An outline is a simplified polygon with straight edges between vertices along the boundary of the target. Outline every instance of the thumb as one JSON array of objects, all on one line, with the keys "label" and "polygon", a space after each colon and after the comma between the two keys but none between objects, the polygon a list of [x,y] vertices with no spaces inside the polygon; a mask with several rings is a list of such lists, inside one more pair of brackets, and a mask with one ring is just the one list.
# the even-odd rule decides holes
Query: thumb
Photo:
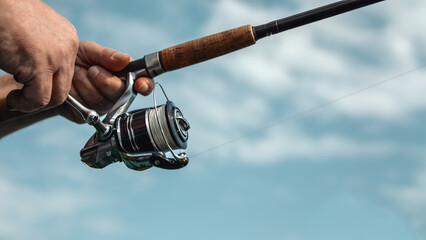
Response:
[{"label": "thumb", "polygon": [[119,71],[128,65],[131,59],[129,55],[117,51],[109,48],[104,47],[96,43],[88,41],[82,41],[79,46],[79,60],[83,62],[83,65],[89,65],[91,66],[96,65],[101,66],[106,69],[112,71]]}]

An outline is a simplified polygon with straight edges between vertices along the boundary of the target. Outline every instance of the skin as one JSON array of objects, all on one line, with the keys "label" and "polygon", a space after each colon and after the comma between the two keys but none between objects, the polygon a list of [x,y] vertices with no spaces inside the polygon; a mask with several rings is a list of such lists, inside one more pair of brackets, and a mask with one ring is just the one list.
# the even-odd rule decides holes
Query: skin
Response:
[{"label": "skin", "polygon": [[64,102],[71,87],[71,83],[74,71],[74,65],[78,49],[79,42],[74,26],[48,6],[39,0],[0,0],[0,68],[14,76],[15,81],[23,84],[22,88],[9,93],[7,100],[10,107],[24,112],[30,112],[53,106],[57,106]]},{"label": "skin", "polygon": [[[104,47],[92,42],[79,42],[74,26],[48,6],[39,0],[0,0],[0,68],[9,74],[0,76],[0,137],[1,137],[42,120],[57,115],[61,115],[74,122],[79,123],[83,122],[80,115],[64,103],[68,93],[84,105],[96,111],[101,115],[108,111],[124,92],[125,84],[122,80],[112,75],[109,71],[118,71],[124,68],[131,60],[130,56]],[[136,80],[134,87],[136,91],[147,96],[154,88],[154,79],[143,77]]]},{"label": "skin", "polygon": [[[113,75],[108,71],[118,71],[127,66],[131,59],[128,55],[116,51],[99,45],[93,42],[81,42],[79,48],[75,64],[75,73],[73,77],[70,94],[84,105],[96,111],[101,115],[106,113],[120,97],[123,93],[125,86],[124,81]],[[45,119],[55,116],[60,115],[76,123],[83,123],[80,114],[70,107],[65,103],[59,106],[29,113],[9,110],[6,101],[3,101],[4,105],[0,104],[0,138],[11,133]],[[20,89],[23,85],[15,81],[12,75],[8,74],[0,76],[0,100],[5,99],[9,92]],[[145,96],[150,94],[154,87],[154,80],[146,77],[136,79],[134,87],[136,91]]]},{"label": "skin", "polygon": [[[129,55],[104,47],[93,42],[82,41],[80,44],[75,64],[75,71],[70,92],[70,94],[85,106],[96,111],[101,115],[105,114],[123,94],[125,87],[125,82],[110,73],[110,71],[120,71],[132,60]],[[143,77],[135,80],[135,90],[139,93],[145,96],[150,94],[154,87],[154,80],[147,77]],[[72,109],[65,105],[65,110],[63,105],[60,114],[75,122],[81,123],[80,114],[76,113],[72,115],[70,113]]]}]

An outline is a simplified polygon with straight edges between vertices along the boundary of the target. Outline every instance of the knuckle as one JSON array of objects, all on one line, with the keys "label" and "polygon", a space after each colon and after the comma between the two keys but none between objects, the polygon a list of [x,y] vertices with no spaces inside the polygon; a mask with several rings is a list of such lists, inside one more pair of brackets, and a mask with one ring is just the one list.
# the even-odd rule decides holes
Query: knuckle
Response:
[{"label": "knuckle", "polygon": [[51,98],[49,105],[52,106],[58,106],[62,104],[64,102],[65,102],[67,96],[66,95],[62,96],[63,95],[59,96],[56,96]]},{"label": "knuckle", "polygon": [[93,94],[93,96],[91,104],[94,108],[98,109],[102,109],[105,104],[105,99],[102,95],[98,94]]},{"label": "knuckle", "polygon": [[74,35],[71,40],[71,44],[73,48],[77,51],[77,50],[79,46],[79,40],[77,35]]},{"label": "knuckle", "polygon": [[74,58],[77,53],[78,52],[79,44],[79,40],[77,35],[76,32],[72,31],[65,36],[64,35],[65,40],[61,43],[58,43],[57,47],[55,49],[57,54],[60,56],[67,58]]},{"label": "knuckle", "polygon": [[38,98],[33,101],[32,102],[31,107],[34,109],[41,109],[47,107],[50,103],[50,97],[42,97]]},{"label": "knuckle", "polygon": [[102,74],[98,74],[98,75],[94,77],[93,81],[95,85],[101,87],[103,89],[110,89],[114,88],[114,84],[115,85],[113,81],[110,81],[112,80],[107,78],[109,77],[103,76],[99,76]]},{"label": "knuckle", "polygon": [[78,47],[79,40],[78,37],[77,31],[74,25],[70,24],[70,35],[69,33],[70,41],[73,45],[74,43],[74,46]]},{"label": "knuckle", "polygon": [[99,53],[100,59],[105,59],[109,58],[111,54],[111,50],[107,48],[102,48]]},{"label": "knuckle", "polygon": [[77,30],[74,25],[70,23],[71,26],[70,27],[71,30],[74,35],[77,36],[78,34],[77,35]]}]

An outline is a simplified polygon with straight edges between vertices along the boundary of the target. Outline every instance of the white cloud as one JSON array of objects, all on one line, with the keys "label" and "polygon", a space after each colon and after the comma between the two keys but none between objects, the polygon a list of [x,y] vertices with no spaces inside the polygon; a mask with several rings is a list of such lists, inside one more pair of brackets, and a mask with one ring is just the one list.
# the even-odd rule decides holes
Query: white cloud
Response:
[{"label": "white cloud", "polygon": [[233,26],[236,27],[253,23],[262,23],[265,21],[271,21],[274,16],[281,16],[289,12],[284,9],[267,9],[259,8],[248,3],[242,1],[236,0],[221,0],[214,2],[211,7],[211,11],[212,15],[208,21],[205,25],[203,32],[205,35],[214,33],[218,31],[226,30]]},{"label": "white cloud", "polygon": [[[376,15],[388,22],[394,22],[398,12],[395,10],[376,14],[372,9],[377,10],[390,8],[386,2],[365,10],[317,23],[313,26],[307,26],[263,40],[257,45],[250,48],[224,58],[218,64],[239,84],[250,87],[263,94],[265,98],[286,94],[292,96],[296,99],[309,98],[311,103],[322,103],[353,92],[377,82],[409,70],[422,64],[416,57],[415,49],[419,47],[414,41],[419,28],[412,28],[412,32],[407,32],[408,21],[404,18],[406,25],[402,24],[393,25],[387,24],[378,30],[373,24],[361,24],[363,16]],[[370,117],[387,121],[401,118],[426,107],[426,101],[422,96],[426,85],[422,80],[426,75],[424,71],[419,71],[414,74],[394,80],[397,84],[390,84],[372,89],[358,98],[354,97],[344,102],[332,105],[336,112],[353,117]],[[258,19],[270,18],[278,12],[289,13],[283,9],[269,9],[257,7],[238,1],[218,1],[212,17],[206,24],[205,30],[218,29],[240,23],[239,21],[254,22]],[[356,57],[358,51],[376,53],[370,56],[382,62],[372,65]],[[307,85],[311,85],[311,91],[302,96],[298,96],[300,88]],[[415,6],[405,4],[399,12],[411,12]],[[326,46],[317,39],[324,39],[330,42]],[[314,0],[304,5],[318,5]],[[347,46],[351,51],[341,49],[341,46]],[[425,22],[418,19],[414,22]],[[370,21],[384,21],[375,19]],[[407,82],[407,78],[413,79]]]},{"label": "white cloud", "polygon": [[[222,58],[221,60],[208,63],[213,70],[199,75],[204,77],[192,83],[185,85],[189,94],[185,98],[187,112],[196,114],[192,120],[197,131],[190,137],[198,139],[190,148],[207,149],[215,143],[224,143],[276,121],[276,117],[296,114],[357,91],[379,81],[385,80],[419,64],[413,54],[409,36],[397,38],[399,30],[390,25],[377,29],[373,24],[363,24],[363,17],[373,14],[381,8],[375,6],[374,11],[368,9],[318,23],[262,40],[259,44]],[[273,159],[280,159],[284,156],[298,157],[302,159],[317,158],[327,158],[344,154],[382,154],[390,150],[397,143],[366,143],[347,135],[323,135],[315,138],[301,125],[294,124],[291,131],[286,128],[275,127],[265,131],[261,137],[247,137],[232,144],[233,150],[224,152],[233,158],[253,160],[257,157],[250,154],[255,147],[257,154]],[[409,119],[412,114],[426,107],[426,100],[422,98],[426,83],[418,79],[426,74],[423,70],[404,77],[354,95],[327,106],[327,111],[317,111],[316,116],[324,115],[330,120],[337,120],[343,116],[380,121],[387,123]],[[272,15],[290,13],[285,9],[274,9],[255,6],[239,1],[218,1],[213,7],[213,14],[204,27],[206,34],[244,23],[269,21]],[[373,52],[381,45],[386,52],[378,51],[386,56],[378,57],[382,63],[370,65],[357,56],[357,51]],[[389,22],[395,11],[378,14]],[[323,44],[318,39],[332,40],[331,45]],[[282,106],[275,103],[281,99]],[[310,5],[319,4],[311,0]],[[349,46],[349,51],[341,46]],[[273,115],[278,111],[285,112]],[[226,80],[222,79],[225,74]]]},{"label": "white cloud", "polygon": [[[401,72],[394,66],[400,66],[402,71],[418,63],[413,38],[423,38],[416,27],[405,27],[410,21],[404,18],[399,21],[394,20],[397,12],[385,2],[380,5],[321,22],[263,40],[253,47],[225,57],[221,60],[208,63],[216,71],[221,71],[222,75],[210,70],[207,74],[199,74],[204,78],[184,86],[186,95],[179,98],[188,103],[182,107],[192,116],[194,134],[190,137],[198,139],[191,148],[204,149],[216,142],[225,142],[266,124],[274,122],[273,113],[278,110],[273,101],[285,97],[292,100],[285,103],[286,112],[297,113],[334,99],[351,93],[370,84]],[[424,108],[426,103],[422,95],[426,84],[413,77],[410,81],[395,81],[330,105],[331,111],[327,111],[327,116],[335,119],[345,115],[355,118],[367,118],[385,121],[396,121]],[[96,35],[106,35],[112,44],[142,52],[141,46],[150,46],[155,49],[164,44],[169,37],[167,33],[154,26],[134,19],[89,11],[84,17],[88,27],[94,31]],[[247,138],[236,148],[242,151],[237,156],[243,156],[251,144],[259,145],[258,152],[270,154],[277,146],[273,143],[282,142],[290,146],[286,152],[293,156],[304,156],[308,153],[318,151],[315,141],[319,142],[325,152],[325,156],[340,155],[340,148],[355,152],[364,145],[348,136],[322,136],[318,139],[313,139],[301,126],[295,125],[295,130],[289,132],[278,128],[265,132],[266,136],[259,141]],[[211,17],[202,29],[206,35],[235,26],[251,23],[261,23],[295,13],[283,8],[267,8],[256,6],[240,1],[233,0],[213,2]],[[349,46],[354,50],[374,49],[383,45],[386,52],[377,52],[384,54],[382,66],[371,66],[358,59],[345,49],[338,46]],[[375,15],[389,23],[378,29],[360,18]],[[43,136],[40,143],[51,144],[56,135],[66,135],[71,133],[66,131]],[[391,3],[416,13],[408,18],[423,17],[412,5],[408,5],[398,2]],[[299,7],[299,11],[318,6],[318,1],[305,1]],[[143,36],[126,36],[125,33],[150,33],[155,39],[147,38]],[[322,43],[318,39],[333,40],[329,45]],[[183,78],[190,77],[193,73],[189,68]],[[424,76],[425,72],[416,72],[416,77]],[[182,84],[171,84],[177,88],[183,88]],[[423,3],[417,1],[415,5],[422,7]],[[285,134],[289,139],[278,135]],[[383,12],[377,11],[381,9],[389,10]]]},{"label": "white cloud", "polygon": [[399,209],[404,213],[409,216],[413,225],[414,225],[420,229],[426,229],[426,220],[425,216],[426,212],[426,167],[422,168],[424,169],[420,169],[410,183],[410,184],[403,186],[398,186],[386,187],[384,190],[384,194],[394,201]]},{"label": "white cloud", "polygon": [[[236,138],[273,122],[279,121],[281,116],[297,113],[344,95],[422,64],[420,54],[425,51],[426,34],[422,31],[426,26],[425,16],[426,2],[422,0],[404,1],[384,1],[377,6],[292,31],[260,41],[257,45],[206,64],[202,67],[185,70],[170,83],[177,95],[177,102],[192,123],[190,150],[196,152],[201,151]],[[6,175],[0,175],[0,237],[19,239],[46,239],[45,235],[36,228],[45,222],[52,223],[52,219],[68,218],[71,222],[90,227],[99,233],[104,229],[95,223],[99,223],[111,230],[105,234],[119,234],[122,228],[117,220],[102,214],[93,213],[81,223],[79,217],[91,207],[103,202],[105,198],[114,201],[102,191],[94,192],[84,189],[33,189],[25,184],[18,183],[12,170]],[[399,151],[405,143],[392,141],[367,142],[345,133],[332,133],[313,134],[301,124],[293,123],[273,127],[210,152],[212,159],[238,160],[250,164],[273,164],[290,159],[308,161],[359,156],[379,156]],[[331,120],[338,120],[342,116],[370,119],[385,123],[409,119],[414,113],[425,109],[426,101],[424,97],[426,71],[419,71],[331,105],[322,113]],[[127,51],[136,57],[146,54],[147,49],[158,50],[170,41],[167,32],[156,26],[125,17],[86,11],[84,21],[94,36],[121,50]],[[72,167],[68,142],[82,146],[92,133],[75,132],[80,126],[73,128],[58,125],[59,129],[41,134],[35,146],[52,149],[53,154],[38,167],[52,173],[55,179],[62,179],[83,185],[93,179]],[[211,17],[201,29],[207,34],[250,23],[257,24],[294,13],[287,9],[269,8],[250,5],[242,0],[223,1],[214,2]],[[419,226],[426,226],[425,211],[426,174],[421,172],[412,185],[388,190],[388,196],[396,201],[400,208],[412,215]],[[148,181],[132,182],[131,191],[137,192],[150,187],[156,182],[148,177]],[[359,18],[373,14],[385,23],[379,28]],[[314,0],[299,2],[299,10],[305,10],[321,4]],[[373,58],[373,64],[358,56],[357,51]],[[60,234],[53,229],[50,236],[57,239]],[[64,172],[55,171],[58,160]],[[123,179],[130,176],[127,172],[119,177]],[[54,139],[68,139],[60,143]],[[315,119],[322,115],[317,112]],[[74,156],[78,157],[78,148]]]},{"label": "white cloud", "polygon": [[[0,191],[3,195],[0,199],[0,238],[11,239],[45,239],[47,235],[55,238],[59,238],[75,229],[87,226],[76,226],[75,224],[82,223],[78,220],[82,215],[82,213],[89,211],[91,207],[97,206],[104,204],[103,200],[103,196],[79,189],[67,189],[61,188],[45,190],[39,189],[33,189],[28,186],[19,184],[0,177]],[[62,228],[66,225],[52,223],[48,224],[53,226],[50,231],[39,236],[41,233],[39,227],[45,223],[51,221],[51,219],[74,219],[74,226],[73,228]],[[117,225],[115,233],[119,233],[119,225]],[[108,218],[102,218],[101,221],[108,221]]]},{"label": "white cloud", "polygon": [[150,53],[145,51],[154,51],[158,50],[162,47],[166,46],[166,43],[170,38],[166,32],[151,23],[147,23],[138,19],[127,18],[120,15],[114,15],[110,13],[107,14],[102,12],[95,11],[85,12],[84,16],[83,16],[87,29],[90,29],[89,37],[95,37],[104,36],[103,42],[108,44],[109,46],[128,53],[135,58],[140,58],[144,55]]},{"label": "white cloud", "polygon": [[[77,145],[83,147],[87,141],[95,131],[93,127],[86,125],[77,125],[73,123],[63,121],[69,121],[62,118],[57,119],[52,119],[51,122],[56,127],[50,127],[48,131],[44,131],[39,133],[36,137],[35,144],[37,144],[37,147],[49,149],[57,149],[60,151],[69,150],[75,150]],[[55,150],[51,151],[55,153]]]},{"label": "white cloud", "polygon": [[302,132],[291,124],[289,124],[284,127],[276,127],[268,129],[261,134],[256,134],[249,138],[243,139],[237,143],[233,144],[232,150],[228,150],[231,156],[242,161],[254,164],[269,164],[284,161],[319,161],[317,160],[326,161],[329,159],[350,159],[362,157],[385,156],[390,154],[398,149],[394,144],[385,142],[360,142],[344,136],[327,134],[319,136],[314,136],[306,134],[306,132]]}]

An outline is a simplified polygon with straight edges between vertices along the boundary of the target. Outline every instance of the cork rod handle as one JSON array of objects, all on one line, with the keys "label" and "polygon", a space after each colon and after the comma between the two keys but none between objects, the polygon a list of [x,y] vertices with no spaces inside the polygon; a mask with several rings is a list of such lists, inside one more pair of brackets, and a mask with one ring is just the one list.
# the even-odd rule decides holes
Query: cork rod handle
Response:
[{"label": "cork rod handle", "polygon": [[171,47],[165,49],[160,52],[160,56],[164,70],[166,71],[170,71],[186,67],[198,63],[217,57],[224,55],[229,53],[252,45],[256,43],[255,37],[253,33],[252,25],[243,26],[201,38],[184,43]]}]

